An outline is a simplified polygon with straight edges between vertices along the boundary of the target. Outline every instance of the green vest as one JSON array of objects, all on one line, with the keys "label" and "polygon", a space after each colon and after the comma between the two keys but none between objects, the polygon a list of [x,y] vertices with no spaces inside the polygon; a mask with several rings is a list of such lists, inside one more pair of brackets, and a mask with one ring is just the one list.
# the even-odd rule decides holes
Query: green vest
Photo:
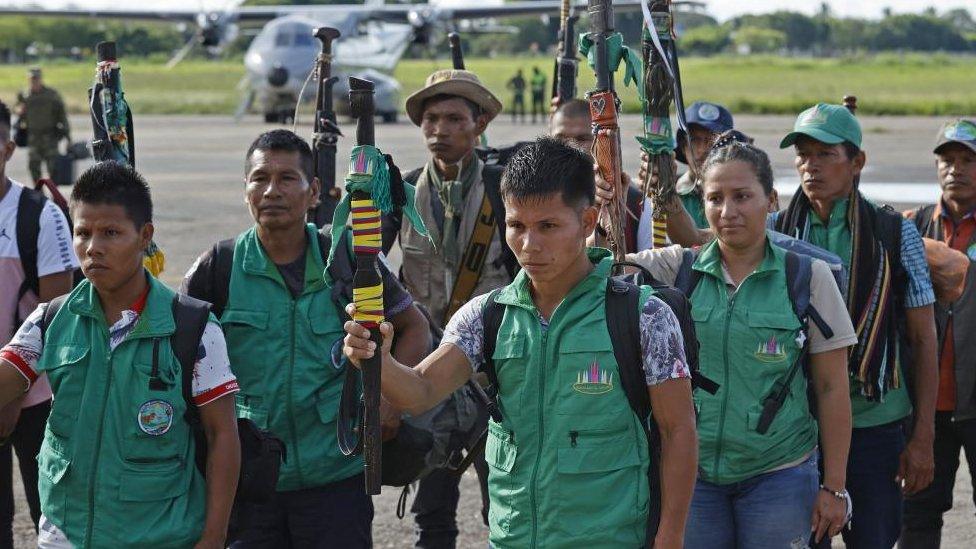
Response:
[{"label": "green vest", "polygon": [[679,197],[683,205],[698,229],[708,229],[709,225],[704,212],[704,208],[703,199],[700,191],[697,187],[686,193],[679,193]]},{"label": "green vest", "polygon": [[332,347],[344,336],[341,313],[332,299],[331,289],[323,278],[324,268],[314,226],[308,224],[304,291],[299,297],[293,298],[274,263],[266,256],[253,227],[237,238],[229,286],[228,301],[221,318],[231,363],[241,389],[237,396],[238,417],[251,419],[261,428],[270,430],[286,443],[287,459],[281,466],[278,490],[286,491],[318,487],[353,476],[363,469],[362,457],[343,457],[337,445],[336,422],[344,372],[332,366]]},{"label": "green vest", "polygon": [[[911,413],[912,406],[905,380],[904,371],[899,361],[898,365],[901,382],[899,386],[888,391],[883,402],[870,401],[862,394],[858,384],[852,381],[850,393],[854,428],[865,428],[890,423],[904,418]],[[845,268],[849,270],[851,261],[852,247],[852,236],[847,220],[848,198],[835,201],[826,224],[811,210],[810,227],[808,239],[811,243],[840,256]]]},{"label": "green vest", "polygon": [[722,273],[722,260],[717,242],[712,241],[702,251],[692,267],[704,274],[691,297],[693,317],[700,345],[700,372],[721,385],[715,395],[696,390],[694,397],[698,423],[700,477],[715,484],[728,484],[744,480],[801,458],[817,444],[817,424],[809,412],[806,380],[802,372],[794,377],[788,397],[766,434],[756,432],[763,400],[790,367],[800,351],[797,341],[801,326],[791,307],[785,274],[785,251],[767,242],[765,258],[756,271],[743,280],[735,294],[729,295]]},{"label": "green vest", "polygon": [[[114,350],[110,350],[108,328],[94,287],[86,280],[76,287],[46,330],[44,347],[37,370],[48,374],[54,397],[42,447],[38,456],[40,497],[43,514],[62,530],[75,547],[191,547],[201,535],[205,514],[205,481],[195,466],[191,429],[183,419],[186,406],[182,391],[181,367],[168,342],[176,327],[172,315],[173,292],[149,275],[150,289],[145,308],[133,329]],[[156,391],[149,387],[154,343],[158,339],[159,376],[167,387]]]},{"label": "green vest", "polygon": [[[524,271],[497,294],[497,302],[506,306],[493,357],[499,381],[499,404],[504,419],[501,424],[490,421],[485,453],[489,468],[489,525],[491,542],[496,548],[563,547],[611,548],[644,546],[649,494],[647,479],[648,456],[646,436],[622,389],[605,316],[605,292],[612,259],[606,250],[591,249],[589,253],[596,269],[572,289],[552,315],[548,330],[541,326]],[[641,303],[647,300],[650,288],[644,288]]]}]

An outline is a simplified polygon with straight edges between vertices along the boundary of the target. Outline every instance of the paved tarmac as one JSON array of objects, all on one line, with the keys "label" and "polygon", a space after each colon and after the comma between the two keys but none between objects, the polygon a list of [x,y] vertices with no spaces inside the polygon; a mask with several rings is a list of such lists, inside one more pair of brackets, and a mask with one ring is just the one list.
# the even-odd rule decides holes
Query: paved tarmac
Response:
[{"label": "paved tarmac", "polygon": [[[147,177],[153,189],[157,241],[165,251],[168,265],[161,279],[175,287],[196,257],[218,240],[233,237],[252,223],[243,202],[244,153],[253,138],[270,127],[252,116],[237,124],[228,117],[136,116],[137,168]],[[889,118],[866,117],[862,118],[869,164],[862,180],[876,189],[896,190],[895,196],[938,196],[931,148],[942,118],[905,117]],[[781,116],[738,116],[737,127],[756,138],[758,145],[770,153],[781,189],[795,188],[796,178],[791,151],[778,150],[778,140],[791,129],[793,118]],[[976,546],[976,530],[969,473],[961,469],[956,485],[954,509],[947,514],[943,547],[960,549]],[[427,157],[419,129],[405,121],[398,124],[377,126],[377,145],[393,155],[404,172],[421,165]],[[375,501],[374,539],[377,547],[403,548],[412,546],[412,521],[409,516],[401,522],[394,516],[399,489],[387,488]],[[462,501],[459,512],[459,547],[484,547],[487,535],[480,518],[480,502],[475,478],[470,473],[462,480]],[[544,124],[513,125],[505,115],[492,124],[488,137],[494,146],[530,139],[545,132]],[[639,161],[638,146],[632,137],[640,127],[639,117],[629,116],[623,119],[625,169],[635,174]],[[33,535],[20,491],[15,529],[17,548],[34,546]],[[347,138],[340,139],[338,163],[340,178],[346,167],[355,127],[345,120],[341,127]],[[8,167],[8,176],[27,182],[27,151],[17,151]],[[90,138],[90,121],[82,116],[71,119],[75,140]],[[310,137],[309,114],[297,130],[303,136]],[[918,198],[898,200],[902,206]]]}]

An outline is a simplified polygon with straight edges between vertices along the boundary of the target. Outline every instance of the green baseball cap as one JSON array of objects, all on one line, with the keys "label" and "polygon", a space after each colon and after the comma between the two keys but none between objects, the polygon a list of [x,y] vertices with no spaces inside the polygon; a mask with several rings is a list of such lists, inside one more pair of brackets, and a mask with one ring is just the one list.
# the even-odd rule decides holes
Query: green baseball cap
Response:
[{"label": "green baseball cap", "polygon": [[804,135],[824,143],[832,145],[849,142],[860,148],[862,141],[862,134],[860,125],[857,119],[845,106],[821,103],[811,108],[806,110],[799,115],[795,123],[793,131],[786,136],[780,143],[780,148],[784,149],[794,145],[799,137]]}]

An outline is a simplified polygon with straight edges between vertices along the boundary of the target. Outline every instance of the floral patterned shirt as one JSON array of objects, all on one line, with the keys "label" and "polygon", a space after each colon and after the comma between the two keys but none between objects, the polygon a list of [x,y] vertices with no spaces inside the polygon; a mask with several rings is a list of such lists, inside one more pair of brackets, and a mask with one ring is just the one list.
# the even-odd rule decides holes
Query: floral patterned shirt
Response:
[{"label": "floral patterned shirt", "polygon": [[[689,378],[690,374],[684,351],[683,339],[677,319],[669,307],[662,300],[652,296],[645,305],[640,317],[641,348],[643,357],[645,377],[648,386],[656,385],[672,379]],[[475,369],[483,362],[484,337],[483,310],[489,294],[484,294],[469,301],[454,314],[444,332],[441,345],[452,344],[462,351]],[[540,315],[539,320],[543,330],[548,329],[548,321]]]}]

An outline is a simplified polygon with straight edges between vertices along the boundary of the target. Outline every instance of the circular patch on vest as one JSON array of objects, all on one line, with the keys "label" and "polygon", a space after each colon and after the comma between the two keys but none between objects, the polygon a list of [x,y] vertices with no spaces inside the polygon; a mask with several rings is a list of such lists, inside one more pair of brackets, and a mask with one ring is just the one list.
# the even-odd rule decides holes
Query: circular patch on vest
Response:
[{"label": "circular patch on vest", "polygon": [[976,261],[976,243],[974,243],[968,247],[967,254],[970,260]]},{"label": "circular patch on vest", "polygon": [[160,436],[166,433],[172,425],[174,414],[173,406],[168,402],[161,400],[150,400],[141,405],[138,415],[138,423],[141,430],[149,435],[156,436]]}]

